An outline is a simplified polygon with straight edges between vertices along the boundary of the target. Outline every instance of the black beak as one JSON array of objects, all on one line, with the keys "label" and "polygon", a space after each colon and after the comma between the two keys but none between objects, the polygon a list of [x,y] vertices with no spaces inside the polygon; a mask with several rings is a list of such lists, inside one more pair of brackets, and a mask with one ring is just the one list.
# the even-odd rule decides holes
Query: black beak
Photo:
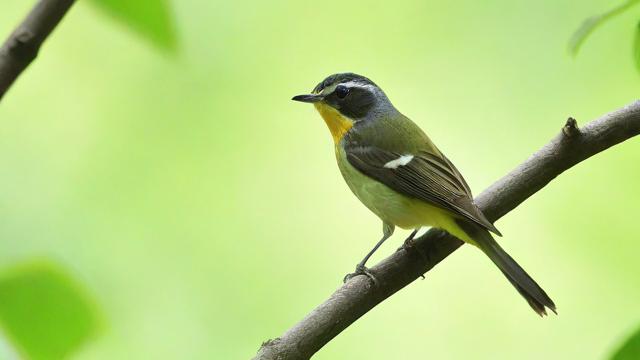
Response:
[{"label": "black beak", "polygon": [[302,102],[311,103],[315,103],[323,100],[324,97],[321,95],[312,94],[308,94],[306,95],[298,95],[293,97],[292,100]]}]

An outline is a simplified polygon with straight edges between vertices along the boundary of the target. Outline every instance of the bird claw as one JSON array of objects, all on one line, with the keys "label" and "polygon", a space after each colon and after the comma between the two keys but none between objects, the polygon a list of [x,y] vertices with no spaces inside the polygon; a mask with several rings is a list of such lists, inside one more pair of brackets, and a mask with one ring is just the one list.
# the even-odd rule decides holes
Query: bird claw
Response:
[{"label": "bird claw", "polygon": [[363,265],[360,264],[356,266],[355,272],[347,274],[343,279],[343,283],[345,283],[354,277],[361,275],[367,276],[373,283],[374,285],[378,285],[378,281],[368,268]]},{"label": "bird claw", "polygon": [[[397,249],[397,251],[399,251],[403,250],[407,252],[411,252],[413,251],[417,252],[420,257],[425,263],[429,262],[429,257],[420,248],[416,246],[416,240],[412,237],[414,236],[411,236],[405,240],[402,246]],[[424,278],[424,275],[421,276]]]},{"label": "bird claw", "polygon": [[403,245],[398,248],[397,251],[403,250],[408,251],[415,248],[414,247],[416,242],[412,237],[408,238],[404,241]]}]

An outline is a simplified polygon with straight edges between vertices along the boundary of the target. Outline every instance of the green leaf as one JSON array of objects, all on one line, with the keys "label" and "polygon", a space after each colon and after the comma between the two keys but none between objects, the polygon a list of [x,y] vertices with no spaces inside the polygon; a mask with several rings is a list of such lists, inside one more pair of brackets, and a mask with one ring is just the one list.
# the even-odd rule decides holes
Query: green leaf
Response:
[{"label": "green leaf", "polygon": [[634,38],[634,43],[633,52],[635,64],[638,71],[640,72],[640,22],[636,25],[636,30]]},{"label": "green leaf", "polygon": [[169,6],[167,0],[93,0],[94,3],[107,12],[128,25],[156,45],[166,50],[175,51],[176,47],[176,37]]},{"label": "green leaf", "polygon": [[635,360],[640,359],[640,328],[638,328],[611,357],[611,360]]},{"label": "green leaf", "polygon": [[570,53],[574,56],[578,53],[581,47],[590,34],[598,27],[607,21],[616,16],[623,13],[634,5],[640,3],[640,0],[629,0],[621,5],[601,14],[593,16],[585,20],[579,28],[573,34],[569,42],[568,48]]},{"label": "green leaf", "polygon": [[34,262],[3,271],[0,275],[0,324],[4,334],[19,353],[30,360],[47,359],[59,359],[66,358],[97,331],[98,323],[96,308],[76,283],[58,267],[46,262]]}]

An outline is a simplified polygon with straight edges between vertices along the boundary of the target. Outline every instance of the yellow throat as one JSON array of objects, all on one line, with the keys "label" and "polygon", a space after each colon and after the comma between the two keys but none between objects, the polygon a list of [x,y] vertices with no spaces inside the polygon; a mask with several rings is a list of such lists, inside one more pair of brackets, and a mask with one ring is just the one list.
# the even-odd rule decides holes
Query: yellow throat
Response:
[{"label": "yellow throat", "polygon": [[353,125],[353,120],[346,117],[332,107],[322,103],[315,103],[314,105],[324,120],[328,127],[330,131],[335,143],[338,144],[344,135],[350,130]]}]

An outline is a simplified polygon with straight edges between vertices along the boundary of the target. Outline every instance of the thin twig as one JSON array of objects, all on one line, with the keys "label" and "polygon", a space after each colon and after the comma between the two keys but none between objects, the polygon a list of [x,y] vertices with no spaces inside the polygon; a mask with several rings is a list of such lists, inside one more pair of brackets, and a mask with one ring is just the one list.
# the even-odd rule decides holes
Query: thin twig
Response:
[{"label": "thin twig", "polygon": [[[366,276],[355,276],[280,337],[263,343],[255,358],[262,360],[308,359],[332,339],[372,308],[428,271],[462,245],[461,241],[438,229],[432,229],[416,241],[414,246],[405,250],[400,250],[383,260],[371,269],[380,284],[374,287]],[[578,128],[573,118],[569,120],[561,132],[546,145],[515,169],[496,182],[476,198],[476,202],[490,220],[494,221],[503,216],[546,185],[561,173],[582,161],[608,148],[640,134],[640,100]]]},{"label": "thin twig", "polygon": [[16,79],[36,57],[43,42],[58,24],[73,4],[75,0],[39,0],[38,2],[18,27],[11,34],[0,49],[0,101]]}]

